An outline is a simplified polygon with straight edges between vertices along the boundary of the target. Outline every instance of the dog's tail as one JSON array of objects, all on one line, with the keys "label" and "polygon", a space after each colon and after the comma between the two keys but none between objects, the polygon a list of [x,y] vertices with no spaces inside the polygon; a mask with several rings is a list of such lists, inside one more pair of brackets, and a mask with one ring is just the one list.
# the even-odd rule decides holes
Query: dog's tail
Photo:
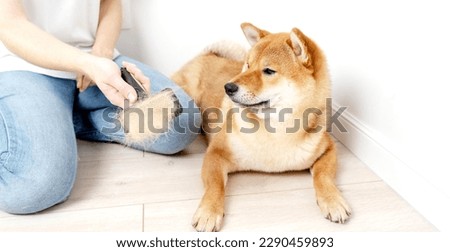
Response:
[{"label": "dog's tail", "polygon": [[247,50],[241,45],[237,43],[232,41],[228,41],[224,40],[225,41],[220,41],[212,44],[205,48],[203,52],[203,54],[213,53],[214,54],[220,57],[221,57],[237,61],[245,61],[246,53],[247,55]]}]

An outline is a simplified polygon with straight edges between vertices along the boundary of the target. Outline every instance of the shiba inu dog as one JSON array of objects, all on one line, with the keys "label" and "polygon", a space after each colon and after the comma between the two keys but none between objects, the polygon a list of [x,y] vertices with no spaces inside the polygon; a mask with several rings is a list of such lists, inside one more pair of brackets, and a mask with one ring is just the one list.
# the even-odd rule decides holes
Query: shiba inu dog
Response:
[{"label": "shiba inu dog", "polygon": [[200,107],[203,114],[203,128],[207,136],[209,144],[203,161],[202,176],[205,192],[191,223],[199,231],[218,231],[222,225],[224,214],[225,187],[229,173],[243,171],[282,172],[309,169],[312,173],[318,206],[325,217],[333,222],[343,223],[349,218],[351,211],[334,182],[337,166],[334,142],[326,131],[326,99],[330,97],[330,86],[326,60],[320,48],[297,28],[293,28],[290,33],[271,33],[244,22],[241,27],[252,48],[246,53],[242,49],[218,45],[211,47],[188,63],[171,78],[181,85]]}]

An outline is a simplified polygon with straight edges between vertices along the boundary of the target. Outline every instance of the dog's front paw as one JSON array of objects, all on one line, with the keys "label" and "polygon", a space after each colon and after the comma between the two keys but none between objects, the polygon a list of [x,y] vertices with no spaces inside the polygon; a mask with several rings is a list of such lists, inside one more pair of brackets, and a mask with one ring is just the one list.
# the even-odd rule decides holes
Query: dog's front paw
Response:
[{"label": "dog's front paw", "polygon": [[333,222],[342,224],[346,222],[349,218],[351,214],[351,212],[350,208],[346,202],[341,195],[335,195],[337,196],[324,198],[318,197],[317,199],[317,203],[321,211],[325,218],[326,218]]},{"label": "dog's front paw", "polygon": [[200,206],[197,210],[193,217],[192,221],[192,225],[197,231],[202,232],[214,232],[219,231],[222,225],[222,223],[224,215],[223,210],[216,210],[211,208],[205,207]]}]

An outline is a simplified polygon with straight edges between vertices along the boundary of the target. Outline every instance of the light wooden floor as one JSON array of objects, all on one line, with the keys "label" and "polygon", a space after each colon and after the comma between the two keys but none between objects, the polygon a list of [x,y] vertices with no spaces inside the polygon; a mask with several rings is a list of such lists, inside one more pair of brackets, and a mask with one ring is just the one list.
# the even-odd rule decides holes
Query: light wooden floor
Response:
[{"label": "light wooden floor", "polygon": [[[0,212],[0,231],[182,231],[194,231],[190,224],[191,218],[203,193],[200,172],[205,145],[203,139],[201,137],[184,152],[175,156],[165,156],[145,153],[114,144],[104,144],[79,141],[79,168],[76,182],[69,200],[64,203],[38,214],[23,216],[15,216]],[[344,225],[332,223],[322,217],[315,201],[312,179],[308,172],[277,174],[245,173],[234,174],[230,177],[227,189],[226,208],[226,217],[222,231],[427,231],[436,231],[434,227],[341,144],[337,142],[340,171],[337,179],[338,185],[351,206],[353,213],[350,221]]]}]

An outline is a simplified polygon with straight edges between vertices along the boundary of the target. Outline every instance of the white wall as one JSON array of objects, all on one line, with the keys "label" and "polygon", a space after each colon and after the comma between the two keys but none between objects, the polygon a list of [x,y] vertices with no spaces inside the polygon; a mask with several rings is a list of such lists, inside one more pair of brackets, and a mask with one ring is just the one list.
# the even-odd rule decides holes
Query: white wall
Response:
[{"label": "white wall", "polygon": [[124,31],[118,47],[124,53],[139,59],[168,75],[172,73],[207,45],[221,39],[233,40],[247,45],[239,26],[241,22],[248,21],[270,31],[289,31],[294,25],[314,39],[322,48],[328,56],[333,82],[334,106],[348,106],[343,119],[349,128],[348,134],[336,133],[337,137],[441,230],[450,230],[450,223],[446,216],[450,210],[450,192],[449,173],[450,165],[446,162],[450,143],[448,93],[450,82],[450,17],[445,1],[366,1],[346,0],[334,1],[266,0],[252,1],[232,0],[224,1],[190,0],[131,0],[131,29]]}]

